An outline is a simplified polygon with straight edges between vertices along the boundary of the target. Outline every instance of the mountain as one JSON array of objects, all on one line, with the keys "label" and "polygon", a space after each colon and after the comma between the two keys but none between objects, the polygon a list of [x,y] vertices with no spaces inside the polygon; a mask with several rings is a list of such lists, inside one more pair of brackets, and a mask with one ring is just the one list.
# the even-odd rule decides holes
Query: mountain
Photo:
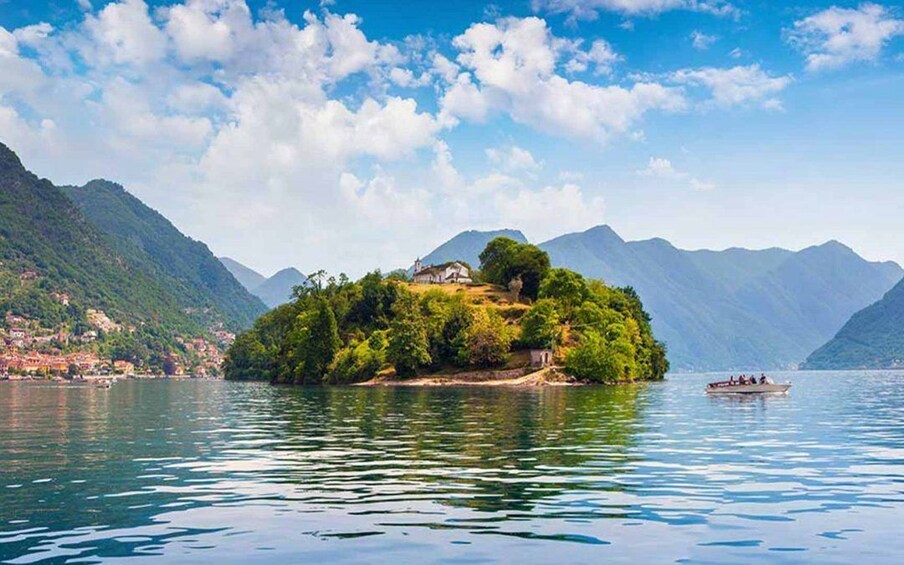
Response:
[{"label": "mountain", "polygon": [[254,289],[254,293],[266,304],[271,308],[274,308],[290,301],[294,287],[303,285],[309,280],[295,268],[287,268],[278,272],[259,285]]},{"label": "mountain", "polygon": [[308,279],[295,268],[287,268],[279,271],[269,278],[265,277],[257,272],[233,259],[223,256],[220,261],[247,290],[259,298],[270,308],[274,308],[290,301],[294,287],[306,284]]},{"label": "mountain", "polygon": [[227,257],[220,257],[219,260],[242,285],[246,289],[251,292],[257,287],[267,280],[263,275],[231,258]]},{"label": "mountain", "polygon": [[145,264],[124,253],[88,221],[78,208],[59,188],[27,171],[18,158],[8,147],[0,143],[0,311],[28,317],[47,327],[84,323],[86,308],[101,309],[119,324],[152,324],[174,329],[191,331],[198,329],[178,302]]},{"label": "mountain", "polygon": [[[734,248],[722,251],[690,251],[678,249],[664,239],[627,242],[608,226],[599,226],[583,232],[563,235],[539,245],[550,255],[553,266],[565,267],[616,286],[633,286],[653,318],[654,332],[669,345],[669,357],[675,370],[739,370],[788,368],[797,366],[813,350],[830,338],[853,313],[880,298],[904,273],[895,263],[870,263],[836,241],[795,252],[781,249],[751,250]],[[469,241],[489,241],[493,234],[466,232]]]},{"label": "mountain", "polygon": [[422,259],[423,265],[438,265],[450,261],[463,261],[475,268],[479,265],[479,255],[484,249],[489,241],[498,237],[507,237],[522,243],[526,243],[527,239],[520,231],[508,229],[491,231],[477,231],[473,230],[462,232],[438,247]]},{"label": "mountain", "polygon": [[811,354],[803,365],[804,369],[859,369],[904,368],[904,278],[888,292],[881,300],[854,314],[834,337],[827,343]]},{"label": "mountain", "polygon": [[183,308],[189,308],[199,313],[196,317],[206,325],[222,321],[232,329],[248,328],[267,308],[257,297],[248,292],[211,252],[205,244],[185,236],[167,219],[116,184],[105,180],[94,180],[82,187],[63,187],[64,191],[95,228],[105,233],[117,252],[145,266]]}]

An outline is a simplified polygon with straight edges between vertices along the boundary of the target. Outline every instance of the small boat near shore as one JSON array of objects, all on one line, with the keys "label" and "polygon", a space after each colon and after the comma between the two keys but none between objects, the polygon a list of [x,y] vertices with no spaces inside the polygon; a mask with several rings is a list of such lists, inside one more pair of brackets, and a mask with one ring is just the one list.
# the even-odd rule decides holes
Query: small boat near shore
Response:
[{"label": "small boat near shore", "polygon": [[767,393],[784,394],[788,392],[792,385],[790,382],[781,384],[774,382],[771,378],[763,376],[759,379],[752,377],[742,377],[738,379],[731,378],[729,381],[720,381],[709,383],[706,388],[706,394],[760,394]]}]

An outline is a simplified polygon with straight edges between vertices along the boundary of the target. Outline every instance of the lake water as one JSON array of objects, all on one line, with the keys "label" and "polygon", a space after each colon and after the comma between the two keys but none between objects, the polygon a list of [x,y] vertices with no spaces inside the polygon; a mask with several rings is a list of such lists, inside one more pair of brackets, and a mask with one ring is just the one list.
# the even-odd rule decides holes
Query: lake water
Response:
[{"label": "lake water", "polygon": [[203,381],[125,381],[107,389],[32,383],[0,383],[0,561],[13,563],[52,562],[114,562],[133,556],[152,556],[148,563],[289,563],[535,562],[902,563],[904,555],[904,373],[778,373],[776,380],[794,380],[789,397],[709,398],[703,392],[705,375],[671,376],[667,382],[634,386],[533,389],[276,388],[265,385]]}]

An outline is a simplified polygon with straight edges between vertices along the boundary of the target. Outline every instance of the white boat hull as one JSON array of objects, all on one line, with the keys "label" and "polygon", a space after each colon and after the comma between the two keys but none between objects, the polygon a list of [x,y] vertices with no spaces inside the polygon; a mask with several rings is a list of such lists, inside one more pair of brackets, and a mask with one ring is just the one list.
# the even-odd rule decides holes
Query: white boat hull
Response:
[{"label": "white boat hull", "polygon": [[736,385],[713,387],[707,387],[706,394],[747,394],[770,393],[786,393],[793,386],[789,383],[784,384],[764,384]]}]

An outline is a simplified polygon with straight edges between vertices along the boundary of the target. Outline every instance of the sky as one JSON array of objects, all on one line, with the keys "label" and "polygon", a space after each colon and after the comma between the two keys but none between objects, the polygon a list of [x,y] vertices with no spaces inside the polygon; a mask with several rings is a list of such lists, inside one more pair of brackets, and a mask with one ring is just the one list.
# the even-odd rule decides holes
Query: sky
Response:
[{"label": "sky", "polygon": [[116,181],[171,220],[183,232],[267,275],[285,266],[359,275],[372,269],[402,267],[464,229],[517,228],[537,242],[607,223],[626,239],[665,238],[680,248],[801,248],[835,239],[870,259],[904,261],[904,8],[894,3],[690,0],[532,0],[496,2],[233,0],[144,1],[58,0],[43,2],[0,0],[0,140],[18,153],[28,168],[58,184],[82,184],[95,177]]}]

